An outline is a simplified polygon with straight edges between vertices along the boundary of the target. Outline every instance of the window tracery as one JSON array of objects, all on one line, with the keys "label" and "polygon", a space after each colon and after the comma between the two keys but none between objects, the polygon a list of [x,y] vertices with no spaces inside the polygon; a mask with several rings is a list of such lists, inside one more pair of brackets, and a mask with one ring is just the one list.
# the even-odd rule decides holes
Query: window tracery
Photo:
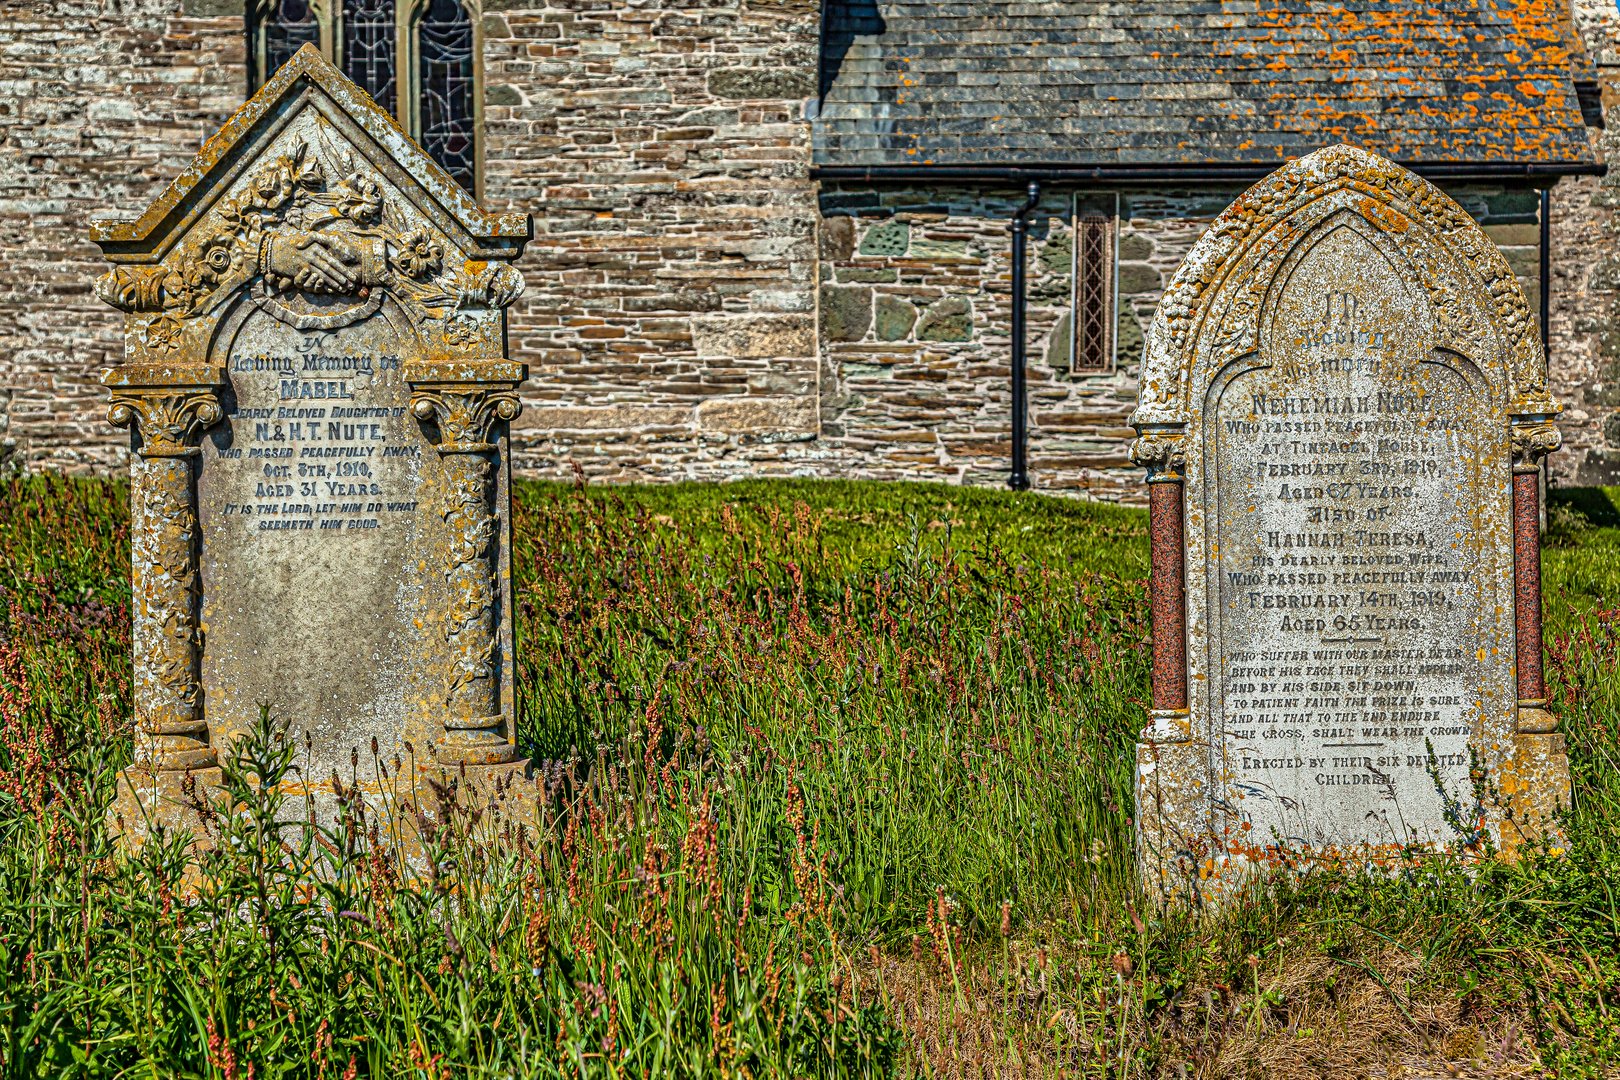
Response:
[{"label": "window tracery", "polygon": [[259,87],[304,44],[312,44],[398,120],[430,156],[476,197],[479,178],[479,126],[481,106],[480,44],[476,0],[257,0],[248,13],[252,89]]}]

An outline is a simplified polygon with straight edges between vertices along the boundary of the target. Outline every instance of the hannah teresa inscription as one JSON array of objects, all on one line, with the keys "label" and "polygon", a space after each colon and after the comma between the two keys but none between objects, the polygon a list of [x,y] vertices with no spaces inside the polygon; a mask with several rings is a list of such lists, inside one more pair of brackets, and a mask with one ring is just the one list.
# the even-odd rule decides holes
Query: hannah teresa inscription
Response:
[{"label": "hannah teresa inscription", "polygon": [[115,807],[127,845],[139,845],[150,823],[194,824],[180,795],[187,771],[205,787],[217,778],[217,754],[269,704],[304,745],[303,780],[320,803],[332,797],[332,777],[371,796],[423,797],[424,778],[454,775],[502,792],[526,770],[512,739],[512,658],[508,561],[509,503],[505,434],[526,369],[505,357],[505,308],[522,289],[511,263],[533,231],[527,215],[486,215],[363,93],[307,46],[225,125],[175,183],[133,224],[96,223],[93,235],[115,267],[97,283],[100,296],[127,313],[127,360],[108,373],[111,422],[131,428],[137,749]]},{"label": "hannah teresa inscription", "polygon": [[1151,886],[1188,900],[1217,892],[1259,864],[1395,859],[1412,847],[1513,848],[1547,829],[1549,812],[1568,801],[1567,760],[1541,684],[1538,464],[1558,443],[1543,354],[1519,286],[1499,251],[1462,209],[1430,184],[1376,156],[1340,145],[1291,163],[1243,195],[1196,245],[1166,294],[1151,331],[1133,456],[1150,471],[1154,709],[1138,749],[1139,856]]}]

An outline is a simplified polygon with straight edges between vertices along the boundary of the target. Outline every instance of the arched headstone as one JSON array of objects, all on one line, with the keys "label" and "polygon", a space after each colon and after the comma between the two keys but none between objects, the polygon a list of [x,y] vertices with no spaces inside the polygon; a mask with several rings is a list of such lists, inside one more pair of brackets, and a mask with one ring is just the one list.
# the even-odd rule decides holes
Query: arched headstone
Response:
[{"label": "arched headstone", "polygon": [[1150,886],[1173,897],[1212,894],[1265,864],[1398,860],[1412,848],[1512,849],[1547,830],[1549,812],[1568,801],[1568,765],[1541,679],[1538,464],[1559,442],[1536,323],[1505,257],[1464,210],[1438,189],[1398,165],[1350,146],[1333,146],[1286,165],[1240,197],[1195,245],[1165,294],[1149,335],[1133,457],[1148,469],[1152,520],[1153,710],[1137,751],[1138,854]]}]

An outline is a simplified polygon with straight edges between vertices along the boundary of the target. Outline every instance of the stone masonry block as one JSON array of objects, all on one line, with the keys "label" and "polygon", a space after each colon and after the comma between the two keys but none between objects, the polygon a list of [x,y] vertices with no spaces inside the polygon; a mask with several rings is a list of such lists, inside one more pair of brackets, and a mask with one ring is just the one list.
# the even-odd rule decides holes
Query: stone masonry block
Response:
[{"label": "stone masonry block", "polygon": [[813,317],[792,315],[703,316],[692,321],[693,344],[701,358],[750,358],[809,357],[815,354],[815,328]]},{"label": "stone masonry block", "polygon": [[917,336],[920,340],[938,342],[965,342],[972,338],[972,305],[968,299],[954,296],[941,299],[927,308],[917,328]]},{"label": "stone masonry block", "polygon": [[701,430],[731,435],[779,436],[786,435],[814,435],[818,428],[816,402],[813,395],[788,397],[731,396],[712,398],[700,404],[697,411]]},{"label": "stone masonry block", "polygon": [[868,256],[898,256],[906,254],[910,241],[910,225],[906,222],[894,219],[890,219],[869,227],[860,243],[859,253]]},{"label": "stone masonry block", "polygon": [[828,340],[846,342],[858,341],[864,338],[872,323],[873,311],[872,289],[863,287],[824,286],[821,291],[821,310],[822,330]]},{"label": "stone masonry block", "polygon": [[876,300],[876,331],[878,340],[886,342],[902,341],[908,337],[918,318],[916,306],[901,298],[888,295],[879,295]]}]

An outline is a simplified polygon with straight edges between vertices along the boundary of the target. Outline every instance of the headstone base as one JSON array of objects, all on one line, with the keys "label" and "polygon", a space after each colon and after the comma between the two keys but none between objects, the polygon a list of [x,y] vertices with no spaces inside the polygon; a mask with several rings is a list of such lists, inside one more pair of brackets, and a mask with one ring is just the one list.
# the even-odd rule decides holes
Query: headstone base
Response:
[{"label": "headstone base", "polygon": [[[391,782],[386,790],[367,784],[362,792],[367,815],[383,841],[401,848],[410,862],[420,861],[423,823],[444,827],[455,813],[476,836],[504,842],[513,840],[520,827],[532,841],[539,824],[539,789],[531,776],[527,760],[501,764],[451,767],[432,764],[417,767],[412,783]],[[194,770],[152,770],[133,765],[119,773],[115,797],[108,814],[109,828],[122,855],[135,858],[153,835],[190,835],[189,849],[197,854],[214,848],[214,832],[205,821],[202,805],[223,805],[222,770],[217,767]],[[283,787],[287,797],[278,816],[289,821],[302,820],[308,812],[306,799],[315,802],[317,820],[329,826],[338,818],[339,802],[332,790],[289,780]]]},{"label": "headstone base", "polygon": [[218,766],[194,770],[153,770],[133,764],[119,773],[114,801],[109,811],[109,826],[121,851],[131,857],[136,856],[156,831],[171,835],[186,833],[191,835],[194,848],[203,850],[212,845],[199,808],[200,801],[210,800],[223,780]]}]

